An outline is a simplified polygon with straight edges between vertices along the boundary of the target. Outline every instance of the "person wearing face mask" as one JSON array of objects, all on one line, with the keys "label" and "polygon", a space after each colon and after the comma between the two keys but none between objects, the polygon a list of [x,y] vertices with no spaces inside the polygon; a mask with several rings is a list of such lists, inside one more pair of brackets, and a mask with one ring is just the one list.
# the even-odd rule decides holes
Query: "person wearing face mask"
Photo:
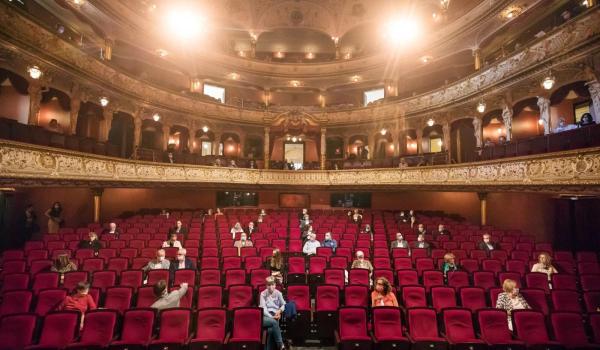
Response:
[{"label": "person wearing face mask", "polygon": [[419,234],[417,237],[417,241],[415,242],[413,242],[413,249],[425,249],[429,250],[430,248],[430,247],[429,243],[425,241],[425,237],[423,234]]},{"label": "person wearing face mask", "polygon": [[370,224],[365,224],[365,226],[361,232],[363,234],[369,234],[371,239],[372,242],[374,238],[374,230],[372,229]]},{"label": "person wearing face mask", "polygon": [[117,240],[121,233],[121,230],[118,228],[116,223],[115,222],[111,222],[110,224],[109,222],[109,226],[107,229],[103,230],[102,235],[108,235],[106,234],[113,236]]},{"label": "person wearing face mask", "polygon": [[450,231],[446,228],[444,224],[439,224],[437,233],[436,233],[438,237],[441,236],[450,236]]},{"label": "person wearing face mask", "polygon": [[243,233],[244,231],[240,223],[238,222],[231,228],[230,232],[232,235],[232,239],[234,240],[236,239],[236,235]]},{"label": "person wearing face mask", "polygon": [[420,235],[420,234],[425,235],[427,234],[427,232],[425,228],[424,224],[418,224],[417,229],[417,234]]},{"label": "person wearing face mask", "polygon": [[406,215],[404,211],[401,211],[398,216],[397,219],[398,222],[407,223],[409,221],[409,217]]},{"label": "person wearing face mask", "polygon": [[99,249],[103,248],[102,247],[97,235],[95,232],[89,232],[88,236],[88,240],[83,240],[79,242],[78,248],[85,249],[93,249],[96,256],[98,253]]},{"label": "person wearing face mask", "polygon": [[154,259],[150,260],[146,266],[144,266],[142,270],[146,272],[150,270],[163,269],[169,270],[170,266],[170,261],[165,258],[166,253],[164,249],[158,249],[157,252],[156,256]]},{"label": "person wearing face mask", "polygon": [[155,302],[151,305],[151,309],[152,308],[160,310],[178,307],[180,306],[180,300],[186,295],[188,288],[188,283],[181,283],[180,288],[169,293],[167,288],[167,284],[165,280],[160,280],[153,286],[153,291],[156,298]]},{"label": "person wearing face mask", "polygon": [[372,307],[376,307],[389,306],[397,307],[399,306],[395,295],[393,291],[390,283],[387,279],[383,277],[376,278],[375,288],[371,294]]},{"label": "person wearing face mask", "polygon": [[240,236],[240,239],[234,242],[234,247],[237,248],[238,252],[238,256],[241,256],[241,249],[247,247],[253,247],[253,242],[248,239],[246,233],[242,232]]},{"label": "person wearing face mask", "polygon": [[494,242],[491,241],[491,239],[490,235],[486,233],[487,234],[483,234],[482,239],[482,241],[478,243],[478,249],[480,250],[484,250],[489,253],[489,251],[496,250],[498,249],[498,245]]},{"label": "person wearing face mask", "polygon": [[357,268],[368,269],[370,273],[371,272],[373,271],[373,267],[370,261],[365,259],[364,256],[364,252],[360,250],[356,252],[356,258],[353,262],[351,266],[352,269]]},{"label": "person wearing face mask", "polygon": [[531,309],[531,308],[523,296],[519,293],[519,289],[517,288],[517,284],[514,280],[506,279],[503,283],[502,290],[503,288],[503,292],[499,294],[497,300],[496,304],[496,308],[505,310],[507,313],[508,323],[508,327],[512,332],[512,311],[522,309]]},{"label": "person wearing face mask", "polygon": [[263,311],[263,328],[266,328],[268,333],[269,341],[273,341],[276,345],[276,350],[285,350],[285,348],[279,323],[279,320],[282,318],[286,303],[281,292],[276,289],[276,283],[273,277],[270,276],[266,278],[266,289],[261,292],[259,306]]},{"label": "person wearing face mask", "polygon": [[169,236],[169,240],[163,242],[162,247],[165,248],[171,247],[180,248],[180,249],[183,248],[181,243],[178,239],[177,233],[171,233]]},{"label": "person wearing face mask", "polygon": [[307,237],[308,239],[304,244],[303,249],[303,253],[308,256],[315,255],[316,253],[316,249],[321,246],[320,242],[316,240],[316,236],[314,233],[310,233]]},{"label": "person wearing face mask", "polygon": [[186,253],[187,253],[186,249],[182,248],[180,250],[179,248],[177,255],[176,260],[170,263],[170,268],[171,278],[172,282],[174,280],[174,276],[176,271],[182,269],[190,269],[195,270],[195,266],[192,260],[186,257]]},{"label": "person wearing face mask", "polygon": [[249,222],[247,230],[248,234],[248,236],[250,236],[256,232],[257,232],[257,228],[255,226],[254,222],[250,221],[252,222]]},{"label": "person wearing face mask", "polygon": [[404,239],[402,233],[398,232],[396,235],[396,240],[394,240],[391,244],[391,249],[398,248],[409,248],[409,245],[407,241],[405,240]]},{"label": "person wearing face mask", "polygon": [[325,238],[322,243],[321,246],[323,247],[327,247],[332,248],[332,252],[333,250],[334,254],[337,247],[337,241],[331,237],[331,232],[326,232],[325,234]]}]

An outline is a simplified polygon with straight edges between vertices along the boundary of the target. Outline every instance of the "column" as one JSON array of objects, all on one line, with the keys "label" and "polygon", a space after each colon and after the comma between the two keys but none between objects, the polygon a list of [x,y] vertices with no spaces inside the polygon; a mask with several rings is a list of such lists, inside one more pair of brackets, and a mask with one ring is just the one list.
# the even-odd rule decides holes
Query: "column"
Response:
[{"label": "column", "polygon": [[333,42],[334,40],[335,52],[335,59],[337,60],[341,59],[341,52],[339,42],[339,37],[332,37]]},{"label": "column", "polygon": [[423,143],[423,130],[419,128],[420,129],[416,129],[417,139],[417,152],[418,154],[422,154],[423,152],[422,141]]},{"label": "column", "polygon": [[502,116],[503,120],[506,130],[506,141],[510,141],[512,136],[512,130],[513,108],[509,104],[505,104],[503,105]]},{"label": "column", "polygon": [[30,99],[29,109],[28,124],[31,125],[38,125],[38,116],[42,97],[41,86],[38,81],[29,81],[28,92]]},{"label": "column", "polygon": [[321,90],[319,96],[319,104],[321,108],[325,108],[326,106],[326,94],[325,90]]},{"label": "column", "polygon": [[163,121],[162,129],[163,135],[163,149],[166,151],[168,149],[169,141],[170,137],[171,125],[165,123],[167,122]]},{"label": "column", "polygon": [[480,203],[480,210],[481,226],[483,226],[487,224],[487,193],[483,192],[479,192],[477,193]]},{"label": "column", "polygon": [[541,119],[543,124],[544,130],[544,135],[546,135],[550,134],[550,100],[547,98],[540,96],[538,98],[537,105],[539,106],[540,110],[540,121]]},{"label": "column", "polygon": [[482,138],[482,121],[481,119],[477,117],[473,117],[473,121],[472,121],[474,128],[474,135],[476,139],[476,147],[480,149],[483,145]]},{"label": "column", "polygon": [[141,112],[139,112],[134,115],[134,154],[136,154],[137,149],[140,147],[141,143],[141,131],[142,123]]},{"label": "column", "polygon": [[93,199],[94,217],[94,223],[99,223],[100,221],[101,205],[101,200],[103,192],[103,188],[92,188]]},{"label": "column", "polygon": [[368,159],[374,159],[375,151],[375,136],[378,131],[373,130],[368,132],[368,139],[367,141],[369,149],[367,150],[369,151],[368,155]]},{"label": "column", "polygon": [[320,169],[325,171],[326,167],[326,128],[321,128],[321,138],[320,151],[321,155],[320,164]]},{"label": "column", "polygon": [[269,169],[270,155],[270,127],[265,127],[264,140],[264,144],[263,149],[264,147],[264,169]]},{"label": "column", "polygon": [[256,56],[256,39],[251,39],[250,44],[251,45],[250,50],[250,56],[251,58],[255,58]]},{"label": "column", "polygon": [[103,142],[107,142],[109,137],[109,135],[111,128],[113,117],[115,111],[114,107],[111,107],[110,105],[103,108],[103,121],[101,125],[102,130],[101,128],[100,141]]},{"label": "column", "polygon": [[71,135],[75,135],[77,130],[77,124],[79,112],[81,105],[81,99],[79,95],[78,94],[74,94],[71,98],[70,103],[70,133]]},{"label": "column", "polygon": [[112,53],[114,40],[107,38],[106,37],[104,45],[104,49],[103,58],[108,61],[110,61],[112,58]]},{"label": "column", "polygon": [[478,71],[481,69],[481,52],[479,48],[478,48],[474,50],[473,49],[474,64],[474,68],[477,72]]},{"label": "column", "polygon": [[263,94],[263,99],[266,107],[268,107],[270,103],[270,90],[269,88],[265,88]]},{"label": "column", "polygon": [[447,154],[447,158],[449,164],[450,163],[451,157],[451,127],[449,122],[445,121],[442,127],[443,133],[443,142],[444,150]]},{"label": "column", "polygon": [[593,113],[596,121],[597,123],[600,119],[600,83],[596,80],[594,80],[587,83],[586,84],[590,93],[590,95],[592,102]]}]

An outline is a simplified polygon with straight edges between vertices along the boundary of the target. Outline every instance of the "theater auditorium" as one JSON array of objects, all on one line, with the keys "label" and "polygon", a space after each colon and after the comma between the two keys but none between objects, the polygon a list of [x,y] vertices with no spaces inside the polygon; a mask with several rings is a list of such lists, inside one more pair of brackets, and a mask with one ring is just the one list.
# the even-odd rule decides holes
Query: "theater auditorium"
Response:
[{"label": "theater auditorium", "polygon": [[600,349],[600,2],[589,0],[0,0],[0,350],[34,349],[195,350],[525,350]]}]

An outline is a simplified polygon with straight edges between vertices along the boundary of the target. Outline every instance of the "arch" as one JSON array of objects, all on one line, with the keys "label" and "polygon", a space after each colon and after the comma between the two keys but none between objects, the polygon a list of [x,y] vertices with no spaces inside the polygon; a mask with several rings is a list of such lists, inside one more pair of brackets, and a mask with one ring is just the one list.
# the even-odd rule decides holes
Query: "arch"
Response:
[{"label": "arch", "polygon": [[423,153],[427,153],[440,152],[443,150],[443,129],[442,125],[436,124],[432,126],[428,126],[423,129],[422,144]]},{"label": "arch", "polygon": [[28,88],[29,84],[27,80],[21,76],[8,70],[0,68],[0,117],[15,120],[23,124],[27,124],[29,118],[30,98],[28,94]]},{"label": "arch", "polygon": [[264,152],[264,141],[262,136],[256,135],[248,135],[245,140],[244,147],[244,156],[248,158],[256,159],[256,158],[260,159]]},{"label": "arch", "polygon": [[513,107],[512,136],[513,140],[520,140],[544,134],[544,128],[538,122],[540,118],[539,108],[537,104],[537,98],[533,97],[524,99],[516,103]]},{"label": "arch", "polygon": [[475,161],[476,157],[475,151],[476,149],[476,139],[474,133],[473,119],[470,117],[454,120],[451,124],[451,159],[457,163]]},{"label": "arch", "polygon": [[110,131],[109,130],[108,142],[119,147],[121,157],[127,158],[130,157],[133,151],[134,125],[133,116],[125,112],[119,111],[114,113]]},{"label": "arch", "polygon": [[142,128],[140,144],[142,148],[151,149],[161,151],[163,150],[163,135],[162,124],[151,119],[144,119],[142,122]]},{"label": "arch", "polygon": [[417,134],[416,129],[407,129],[404,131],[405,147],[405,154],[403,155],[414,155],[418,153]]},{"label": "arch", "polygon": [[558,88],[551,94],[550,99],[551,103],[550,110],[550,124],[551,130],[554,130],[558,125],[560,119],[564,118],[567,124],[575,124],[579,122],[582,114],[588,112],[592,112],[592,101],[585,81],[577,81],[564,85]]},{"label": "arch", "polygon": [[393,142],[393,138],[390,132],[386,132],[383,136],[379,131],[374,137],[375,141],[375,150],[373,150],[374,154],[373,153],[373,158],[380,159],[384,159],[388,157],[393,157],[394,150],[393,147],[394,147]]},{"label": "arch", "polygon": [[240,148],[240,139],[239,135],[235,133],[228,132],[222,134],[220,141],[223,145],[223,155],[227,157],[239,157],[241,151]]},{"label": "arch", "polygon": [[347,153],[349,157],[352,155],[357,156],[361,155],[362,151],[368,146],[368,137],[369,136],[360,134],[358,135],[354,135],[350,137],[348,142],[347,149]]},{"label": "arch", "polygon": [[70,128],[70,96],[64,92],[53,88],[50,88],[43,92],[39,112],[37,125],[48,128],[52,120],[56,120],[57,126],[52,128],[52,131],[62,133],[68,133]]},{"label": "arch", "polygon": [[169,135],[168,146],[168,150],[172,151],[181,152],[189,152],[189,145],[188,147],[190,137],[188,128],[184,126],[180,125],[173,125],[170,129]]},{"label": "arch", "polygon": [[343,137],[339,136],[330,136],[326,138],[326,159],[343,159],[345,154],[344,145],[344,141]]},{"label": "arch", "polygon": [[103,111],[101,106],[97,104],[88,101],[81,104],[77,118],[76,131],[76,135],[83,137],[89,137],[93,138],[97,140],[99,139],[100,122],[103,118]]},{"label": "arch", "polygon": [[501,136],[506,136],[506,129],[503,122],[501,109],[494,109],[487,113],[482,117],[482,139],[484,143],[488,141],[494,143],[498,143]]}]

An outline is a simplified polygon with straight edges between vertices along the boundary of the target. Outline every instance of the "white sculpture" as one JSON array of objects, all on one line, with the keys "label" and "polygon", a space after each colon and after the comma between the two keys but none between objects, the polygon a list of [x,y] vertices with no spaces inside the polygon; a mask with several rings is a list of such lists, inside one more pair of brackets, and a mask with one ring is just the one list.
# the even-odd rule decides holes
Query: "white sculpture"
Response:
[{"label": "white sculpture", "polygon": [[512,129],[512,125],[513,111],[512,107],[507,104],[504,104],[502,112],[502,117],[506,130],[506,140],[507,142],[511,140]]},{"label": "white sculpture", "polygon": [[473,121],[474,133],[476,140],[476,146],[479,148],[483,147],[482,146],[482,120],[476,117],[473,117]]},{"label": "white sculpture", "polygon": [[542,122],[544,129],[544,135],[548,135],[550,132],[550,113],[549,109],[550,105],[550,100],[544,97],[538,95],[538,99],[537,104],[540,109],[540,119]]}]

